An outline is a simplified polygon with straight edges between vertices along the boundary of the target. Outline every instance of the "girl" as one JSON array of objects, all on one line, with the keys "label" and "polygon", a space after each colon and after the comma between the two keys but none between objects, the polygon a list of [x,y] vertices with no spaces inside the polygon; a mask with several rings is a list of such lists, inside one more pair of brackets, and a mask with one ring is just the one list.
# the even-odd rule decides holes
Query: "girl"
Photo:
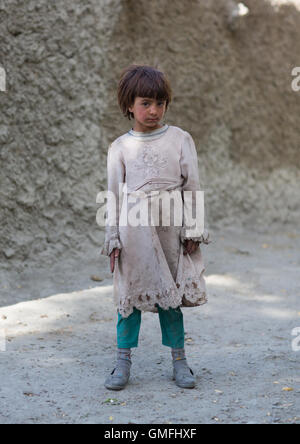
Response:
[{"label": "girl", "polygon": [[[162,334],[162,344],[171,348],[173,367],[173,378],[178,386],[185,388],[195,388],[195,377],[186,360],[184,345],[184,327],[181,306],[198,306],[207,302],[205,281],[203,275],[204,269],[199,243],[210,243],[208,233],[202,230],[199,236],[190,236],[185,222],[179,225],[153,224],[154,209],[159,208],[157,198],[163,194],[178,190],[184,213],[188,207],[184,192],[200,191],[197,154],[193,140],[189,133],[177,127],[162,122],[171,99],[171,89],[168,81],[163,73],[153,67],[142,65],[131,65],[123,70],[118,87],[118,102],[123,113],[129,120],[134,117],[134,127],[114,141],[109,147],[107,161],[108,199],[105,241],[100,253],[110,257],[110,265],[114,283],[114,299],[118,309],[117,336],[118,353],[116,366],[105,381],[106,388],[114,390],[124,389],[129,379],[131,364],[131,348],[137,347],[141,320],[141,311],[158,312]],[[136,199],[140,203],[151,202],[151,224],[130,224],[126,218],[135,211]],[[195,196],[191,202],[194,206]],[[127,197],[135,198],[134,202]],[[126,219],[127,223],[120,223]]]}]

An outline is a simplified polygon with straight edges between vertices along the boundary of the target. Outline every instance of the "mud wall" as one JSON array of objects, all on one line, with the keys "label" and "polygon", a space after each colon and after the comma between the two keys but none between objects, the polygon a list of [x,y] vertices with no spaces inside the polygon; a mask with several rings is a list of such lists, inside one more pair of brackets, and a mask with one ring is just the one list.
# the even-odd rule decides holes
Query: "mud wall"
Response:
[{"label": "mud wall", "polygon": [[165,119],[167,123],[179,126],[193,134],[198,150],[201,181],[206,197],[206,217],[208,226],[244,225],[262,230],[275,223],[284,227],[298,223],[300,212],[299,190],[300,178],[299,133],[298,129],[300,94],[291,89],[291,70],[300,64],[300,13],[298,1],[244,0],[250,12],[229,27],[227,18],[235,3],[230,0],[161,0],[156,2],[127,0],[17,1],[0,1],[0,66],[4,67],[7,75],[7,92],[0,92],[0,181],[1,209],[0,263],[2,267],[19,269],[36,264],[50,264],[60,257],[82,253],[100,245],[104,234],[96,223],[96,193],[106,187],[106,152],[109,143],[133,125],[124,118],[117,107],[115,90],[120,70],[131,62],[154,64],[166,72],[172,83],[174,98]]}]

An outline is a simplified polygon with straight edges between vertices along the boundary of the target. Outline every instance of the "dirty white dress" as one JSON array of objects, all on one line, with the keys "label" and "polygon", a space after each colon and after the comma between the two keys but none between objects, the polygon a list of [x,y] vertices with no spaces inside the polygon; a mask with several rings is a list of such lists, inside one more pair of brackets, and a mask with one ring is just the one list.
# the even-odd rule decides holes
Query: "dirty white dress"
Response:
[{"label": "dirty white dress", "polygon": [[[182,216],[186,210],[182,191],[200,190],[197,154],[192,136],[178,127],[165,124],[160,128],[147,133],[137,132],[132,129],[115,140],[109,147],[107,159],[107,189],[117,197],[117,203],[108,195],[107,204],[107,217],[105,231],[105,240],[100,253],[108,257],[115,247],[120,249],[120,256],[116,259],[113,279],[114,289],[114,300],[120,314],[124,317],[128,317],[136,306],[138,310],[157,312],[156,303],[163,309],[175,308],[179,306],[198,306],[207,303],[206,286],[203,274],[205,270],[200,245],[192,255],[182,253],[185,239],[192,239],[201,243],[210,243],[209,234],[205,229],[197,236],[188,236],[188,231],[183,216],[179,227],[171,217],[172,223],[167,225],[161,219],[157,222],[137,225],[128,223],[129,210],[136,211],[137,203],[152,200],[148,215],[153,213],[154,208],[161,210],[162,203],[157,208],[157,196],[174,190],[178,191],[183,203]],[[133,196],[133,200],[129,202],[129,196]]]}]

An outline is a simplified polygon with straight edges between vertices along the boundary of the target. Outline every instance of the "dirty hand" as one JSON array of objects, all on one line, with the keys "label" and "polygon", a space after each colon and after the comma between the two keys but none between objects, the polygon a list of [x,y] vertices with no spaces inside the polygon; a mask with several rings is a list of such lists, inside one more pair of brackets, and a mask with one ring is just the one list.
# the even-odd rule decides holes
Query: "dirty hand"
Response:
[{"label": "dirty hand", "polygon": [[110,255],[110,266],[112,274],[114,272],[115,264],[115,257],[117,261],[118,259],[118,257],[120,253],[120,249],[116,248],[114,248],[114,249]]},{"label": "dirty hand", "polygon": [[200,242],[198,241],[194,241],[190,239],[184,241],[184,255],[189,254],[189,255],[193,253],[198,247]]}]

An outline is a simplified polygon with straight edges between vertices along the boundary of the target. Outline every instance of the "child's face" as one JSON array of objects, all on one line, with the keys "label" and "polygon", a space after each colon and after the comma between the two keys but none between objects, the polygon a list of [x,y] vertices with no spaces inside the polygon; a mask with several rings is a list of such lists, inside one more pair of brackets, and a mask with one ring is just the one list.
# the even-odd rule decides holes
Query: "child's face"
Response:
[{"label": "child's face", "polygon": [[166,101],[150,98],[136,97],[133,106],[129,107],[129,111],[133,113],[135,121],[134,130],[144,132],[153,130],[157,129],[161,127],[160,122],[165,114],[166,108]]}]

